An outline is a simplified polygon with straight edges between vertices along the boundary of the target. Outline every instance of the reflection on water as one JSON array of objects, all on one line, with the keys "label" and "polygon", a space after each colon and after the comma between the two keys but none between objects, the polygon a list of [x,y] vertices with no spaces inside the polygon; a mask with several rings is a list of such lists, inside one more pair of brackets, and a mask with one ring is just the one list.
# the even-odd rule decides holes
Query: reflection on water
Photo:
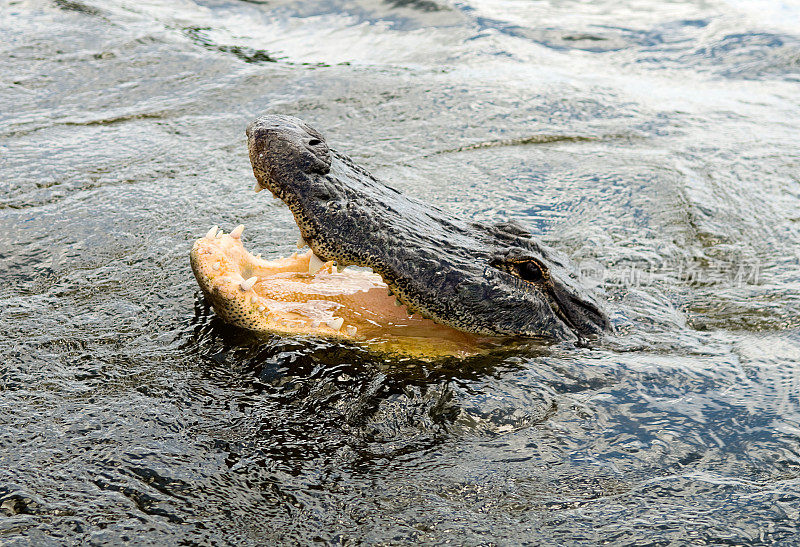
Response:
[{"label": "reflection on water", "polygon": [[[31,1],[0,5],[0,69],[0,276],[0,544],[92,542],[264,544],[273,542],[572,543],[789,543],[797,534],[800,456],[800,262],[798,151],[800,58],[799,9],[790,2],[630,2],[514,1],[158,2]],[[191,243],[213,224],[247,224],[253,247],[270,259],[290,253],[297,231],[287,209],[252,193],[243,127],[263,111],[298,115],[326,132],[330,142],[393,185],[468,219],[520,219],[570,256],[605,294],[618,334],[593,348],[521,343],[470,358],[423,361],[382,356],[357,346],[301,337],[256,339],[219,322],[199,295],[187,263]]]}]

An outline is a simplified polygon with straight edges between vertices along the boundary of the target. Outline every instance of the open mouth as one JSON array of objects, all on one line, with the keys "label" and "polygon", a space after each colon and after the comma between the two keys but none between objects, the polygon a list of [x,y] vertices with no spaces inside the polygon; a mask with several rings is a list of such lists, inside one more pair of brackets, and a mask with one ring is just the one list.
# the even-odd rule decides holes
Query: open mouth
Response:
[{"label": "open mouth", "polygon": [[413,346],[428,353],[474,353],[476,337],[409,313],[407,309],[396,301],[379,275],[362,269],[347,268],[340,271],[333,262],[322,262],[310,250],[274,260],[266,260],[247,251],[242,242],[243,226],[239,226],[227,234],[213,226],[206,235],[195,242],[190,255],[193,272],[208,301],[218,316],[226,322],[252,331],[288,335],[311,335],[342,338],[402,349]]},{"label": "open mouth", "polygon": [[609,329],[607,319],[591,295],[584,291],[565,257],[535,240],[527,230],[512,222],[474,224],[386,185],[345,155],[330,149],[321,134],[296,117],[266,114],[251,122],[246,129],[250,161],[256,181],[255,191],[267,190],[289,207],[300,233],[298,248],[308,245],[312,250],[276,260],[264,260],[248,252],[241,243],[243,226],[224,234],[215,226],[194,245],[191,255],[193,269],[202,290],[219,316],[228,323],[258,332],[319,335],[369,342],[393,340],[408,347],[426,347],[439,354],[438,347],[458,348],[500,344],[502,338],[517,336],[551,340],[573,340]]}]

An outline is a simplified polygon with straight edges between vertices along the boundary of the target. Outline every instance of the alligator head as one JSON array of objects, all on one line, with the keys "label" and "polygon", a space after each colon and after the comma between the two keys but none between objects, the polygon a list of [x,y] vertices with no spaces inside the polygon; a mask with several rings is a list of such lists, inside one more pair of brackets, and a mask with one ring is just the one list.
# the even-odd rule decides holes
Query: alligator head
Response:
[{"label": "alligator head", "polygon": [[247,126],[249,153],[256,181],[256,191],[267,189],[289,206],[303,238],[314,253],[307,258],[311,264],[333,263],[340,268],[353,265],[371,268],[408,311],[460,331],[482,335],[521,335],[564,340],[584,338],[610,330],[609,322],[595,298],[582,287],[565,256],[537,241],[521,225],[509,222],[487,225],[464,221],[436,207],[407,196],[381,182],[346,156],[329,148],[323,135],[298,118],[266,114]]}]

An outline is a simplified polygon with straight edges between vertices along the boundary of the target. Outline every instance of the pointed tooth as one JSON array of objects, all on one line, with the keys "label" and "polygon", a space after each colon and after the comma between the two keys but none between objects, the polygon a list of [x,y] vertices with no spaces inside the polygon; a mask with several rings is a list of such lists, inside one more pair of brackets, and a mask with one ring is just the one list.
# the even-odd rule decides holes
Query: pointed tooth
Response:
[{"label": "pointed tooth", "polygon": [[231,237],[236,239],[240,239],[244,229],[244,225],[239,224],[236,228],[234,228],[230,234]]},{"label": "pointed tooth", "polygon": [[336,318],[326,321],[326,325],[330,327],[331,329],[339,331],[343,325],[344,319],[340,317]]},{"label": "pointed tooth", "polygon": [[253,276],[244,281],[240,283],[240,288],[244,291],[248,291],[253,287],[257,280],[257,276]]},{"label": "pointed tooth", "polygon": [[318,257],[312,253],[309,263],[309,273],[313,275],[317,273],[323,265],[325,263]]},{"label": "pointed tooth", "polygon": [[297,242],[296,243],[296,248],[301,249],[308,246],[308,244],[301,235],[300,235]]},{"label": "pointed tooth", "polygon": [[211,239],[215,238],[216,237],[218,229],[219,229],[217,225],[215,225],[211,227],[211,228],[207,233],[205,237]]},{"label": "pointed tooth", "polygon": [[254,188],[255,193],[257,193],[264,189],[257,181]]},{"label": "pointed tooth", "polygon": [[256,259],[260,260],[262,259],[262,255],[263,254],[259,253],[256,255]]},{"label": "pointed tooth", "polygon": [[259,312],[264,312],[266,310],[266,306],[262,305],[261,305],[257,308]]},{"label": "pointed tooth", "polygon": [[352,325],[348,325],[345,330],[348,335],[353,336],[357,333],[357,329],[356,327]]},{"label": "pointed tooth", "polygon": [[221,266],[220,262],[217,262],[213,264],[212,267],[213,270],[217,271],[219,270]]},{"label": "pointed tooth", "polygon": [[216,236],[217,240],[218,239],[222,238],[225,234],[226,233],[222,230],[219,230],[219,231]]}]

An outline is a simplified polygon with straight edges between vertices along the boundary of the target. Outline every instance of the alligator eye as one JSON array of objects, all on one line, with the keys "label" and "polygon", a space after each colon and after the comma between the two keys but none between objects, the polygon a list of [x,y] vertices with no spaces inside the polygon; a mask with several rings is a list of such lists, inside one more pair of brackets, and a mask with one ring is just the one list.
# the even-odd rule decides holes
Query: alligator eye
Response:
[{"label": "alligator eye", "polygon": [[545,277],[539,265],[534,262],[525,262],[518,264],[518,271],[519,275],[523,280],[534,283],[543,281]]},{"label": "alligator eye", "polygon": [[317,139],[312,139],[308,141],[308,145],[311,146],[315,146],[321,144],[321,140]]}]

